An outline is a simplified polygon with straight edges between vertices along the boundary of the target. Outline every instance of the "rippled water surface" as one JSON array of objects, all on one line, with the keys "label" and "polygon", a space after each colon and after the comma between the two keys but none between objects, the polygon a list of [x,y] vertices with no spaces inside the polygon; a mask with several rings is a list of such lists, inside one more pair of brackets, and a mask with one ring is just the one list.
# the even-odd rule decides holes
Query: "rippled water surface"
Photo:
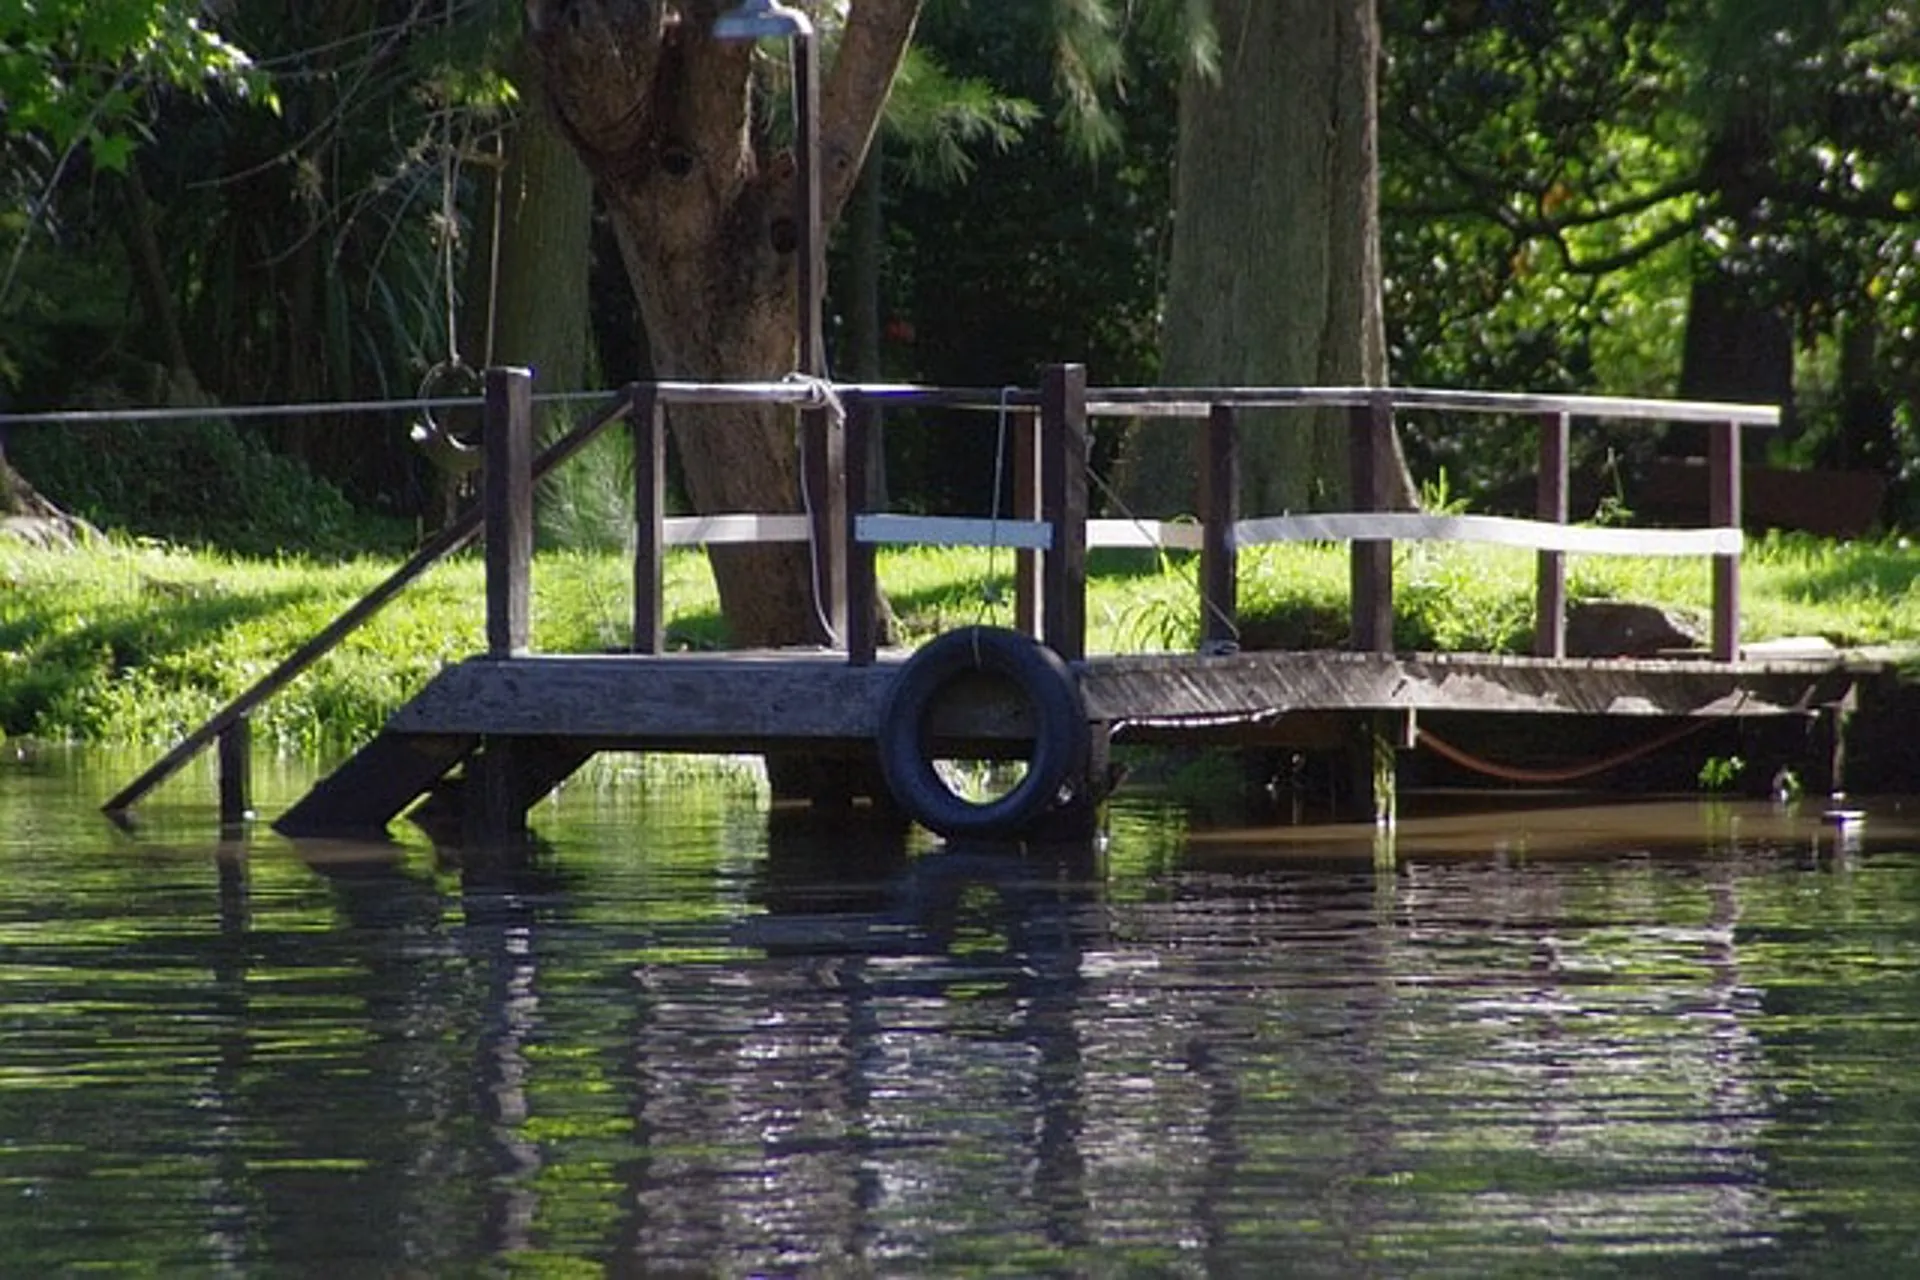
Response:
[{"label": "rippled water surface", "polygon": [[[536,813],[544,844],[526,864],[461,860],[405,830],[394,847],[289,845],[262,829],[219,843],[205,777],[171,784],[131,835],[107,826],[94,807],[145,762],[54,755],[0,765],[0,1272],[30,1275],[97,1267],[185,1273],[880,1275],[1916,1274],[1920,1257],[1920,840],[1891,801],[1845,830],[1808,811],[1689,803],[1409,819],[1384,870],[1370,834],[1304,829],[1189,834],[1175,813],[1122,805],[1103,853],[1048,859],[885,842],[771,818],[742,785],[600,770]],[[265,779],[263,809],[277,812],[305,779]]]}]

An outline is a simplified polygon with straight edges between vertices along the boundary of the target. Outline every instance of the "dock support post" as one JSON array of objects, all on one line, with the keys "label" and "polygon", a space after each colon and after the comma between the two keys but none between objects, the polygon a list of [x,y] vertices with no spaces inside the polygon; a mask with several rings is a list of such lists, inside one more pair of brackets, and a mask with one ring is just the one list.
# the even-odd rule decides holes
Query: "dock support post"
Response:
[{"label": "dock support post", "polygon": [[634,471],[635,557],[633,568],[633,625],[630,649],[637,654],[660,654],[664,647],[665,481],[666,476],[664,423],[655,384],[637,384],[629,389]]},{"label": "dock support post", "polygon": [[[1351,648],[1360,652],[1389,653],[1393,651],[1393,600],[1392,541],[1388,540],[1356,540],[1350,545]],[[1374,395],[1367,404],[1350,409],[1350,471],[1354,510],[1373,514],[1387,509],[1384,491],[1392,460],[1393,410],[1390,395]]]},{"label": "dock support post", "polygon": [[486,632],[489,657],[501,658],[528,652],[530,625],[530,570],[533,541],[532,421],[531,372],[523,368],[491,367],[486,372],[483,477],[483,506],[485,525]]},{"label": "dock support post", "polygon": [[1237,646],[1239,635],[1237,612],[1237,549],[1234,532],[1240,515],[1239,495],[1240,481],[1236,412],[1231,405],[1212,406],[1207,425],[1199,507],[1202,526],[1200,577],[1202,615],[1200,633],[1203,653]]},{"label": "dock support post", "polygon": [[[1036,415],[1030,408],[1013,411],[1012,436],[1014,476],[1013,517],[1018,520],[1037,521],[1043,518],[1041,499],[1041,442]],[[1041,602],[1044,592],[1041,557],[1033,550],[1021,549],[1014,553],[1015,575],[1014,595],[1015,629],[1032,638],[1041,639]]]},{"label": "dock support post", "polygon": [[1413,748],[1416,729],[1415,714],[1412,710],[1386,709],[1363,714],[1353,722],[1347,755],[1352,786],[1352,801],[1339,816],[1356,821],[1371,820],[1378,829],[1393,829],[1397,824],[1397,764],[1399,752]]},{"label": "dock support post", "polygon": [[[1709,456],[1710,487],[1709,500],[1709,524],[1722,528],[1740,528],[1742,523],[1741,428],[1739,421],[1717,422],[1710,427]],[[1730,662],[1738,660],[1741,605],[1739,554],[1723,554],[1713,557],[1712,628],[1712,656],[1716,661]]]},{"label": "dock support post", "polygon": [[1822,708],[1820,717],[1827,731],[1827,778],[1829,799],[1837,802],[1845,799],[1847,788],[1846,782],[1848,737],[1852,719],[1858,707],[1857,686],[1850,685],[1840,699]]},{"label": "dock support post", "polygon": [[846,641],[849,664],[870,667],[876,659],[879,638],[878,593],[875,547],[858,539],[858,519],[874,505],[870,446],[879,413],[873,402],[861,396],[849,404],[846,425],[845,455],[846,499],[840,536],[846,560],[847,606]]},{"label": "dock support post", "polygon": [[[1537,483],[1537,515],[1540,520],[1565,525],[1570,516],[1568,462],[1570,439],[1570,415],[1564,411],[1542,414],[1539,427],[1539,467]],[[1541,551],[1537,553],[1536,611],[1533,653],[1540,657],[1558,659],[1566,657],[1566,557],[1563,551]]]},{"label": "dock support post", "polygon": [[521,791],[517,778],[518,766],[516,745],[510,737],[490,736],[483,739],[479,749],[466,764],[466,780],[462,790],[462,836],[465,843],[484,846],[497,846],[519,842],[526,837],[526,809],[520,801]]},{"label": "dock support post", "polygon": [[238,826],[253,815],[251,779],[251,718],[243,714],[237,717],[220,732],[217,746],[220,823],[225,827]]},{"label": "dock support post", "polygon": [[1043,559],[1043,640],[1065,660],[1073,663],[1085,657],[1088,487],[1087,373],[1084,364],[1052,365],[1045,370],[1042,385],[1042,509],[1052,531],[1051,544]]}]

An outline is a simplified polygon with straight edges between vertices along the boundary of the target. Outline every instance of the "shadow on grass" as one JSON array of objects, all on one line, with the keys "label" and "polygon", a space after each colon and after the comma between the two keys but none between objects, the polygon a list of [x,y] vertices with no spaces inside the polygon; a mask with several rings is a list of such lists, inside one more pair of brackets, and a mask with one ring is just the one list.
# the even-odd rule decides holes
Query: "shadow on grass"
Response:
[{"label": "shadow on grass", "polygon": [[1920,547],[1904,546],[1898,541],[1842,543],[1800,535],[1778,535],[1760,544],[1753,572],[1778,594],[1793,594],[1815,599],[1875,597],[1900,598],[1913,590],[1920,577]]},{"label": "shadow on grass", "polygon": [[[242,594],[204,592],[149,582],[139,599],[92,608],[78,627],[56,630],[37,625],[40,618],[22,620],[0,627],[0,650],[19,656],[10,678],[0,680],[0,729],[7,734],[27,734],[41,728],[40,719],[51,710],[74,704],[84,690],[109,684],[122,673],[178,655],[222,631],[311,601],[322,593],[310,588],[287,588]],[[209,679],[218,674],[209,666]]]}]

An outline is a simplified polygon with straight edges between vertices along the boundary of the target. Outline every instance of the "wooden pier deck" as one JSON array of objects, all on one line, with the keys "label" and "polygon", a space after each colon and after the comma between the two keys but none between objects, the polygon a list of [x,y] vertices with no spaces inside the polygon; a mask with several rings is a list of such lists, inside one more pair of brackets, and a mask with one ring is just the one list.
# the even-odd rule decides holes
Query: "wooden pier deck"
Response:
[{"label": "wooden pier deck", "polygon": [[[1147,742],[1343,749],[1373,758],[1375,786],[1392,787],[1391,754],[1415,744],[1420,717],[1485,714],[1692,722],[1790,716],[1839,722],[1875,666],[1845,657],[1745,660],[1739,636],[1739,429],[1777,420],[1771,408],[1359,388],[1090,391],[1076,366],[1055,366],[1036,391],[1019,394],[781,384],[636,386],[538,456],[532,454],[529,376],[513,369],[488,371],[483,502],[361,602],[107,804],[123,813],[199,748],[221,743],[224,809],[244,808],[246,715],[439,557],[486,531],[488,652],[446,668],[392,717],[380,734],[274,823],[289,836],[375,833],[430,793],[452,807],[469,838],[498,840],[523,830],[529,808],[595,752],[608,749],[753,754],[883,765],[907,743],[926,753],[1026,754],[1058,739],[1072,775],[1060,788],[1090,814],[1110,743]],[[618,418],[631,423],[638,467],[632,651],[610,654],[534,654],[528,642],[534,482]],[[1014,548],[1020,631],[1046,661],[973,669],[915,710],[925,718],[887,740],[900,689],[918,660],[878,647],[876,547],[901,541]],[[806,539],[814,547],[815,591],[833,648],[714,654],[665,653],[659,589],[665,552],[674,544]],[[815,473],[804,514],[743,513],[671,518],[664,507],[662,407],[677,400],[773,400],[799,406],[811,457],[845,461]],[[914,517],[867,511],[861,463],[874,409],[897,402],[954,405],[1014,416],[1018,509],[1005,518]],[[1439,538],[1531,547],[1539,562],[1534,652],[1528,656],[1397,653],[1392,642],[1394,541]],[[1396,406],[1463,413],[1530,413],[1541,421],[1540,518],[1530,521],[1386,511],[1382,496]],[[1567,523],[1567,431],[1575,414],[1708,422],[1712,431],[1707,529],[1600,529]],[[1714,610],[1708,649],[1682,658],[1580,658],[1566,656],[1568,554],[1698,555],[1711,563]],[[1351,640],[1343,651],[1253,652],[1237,648],[1236,555],[1245,545],[1299,539],[1347,541],[1351,558]],[[1346,408],[1353,426],[1355,513],[1240,518],[1237,411],[1267,406]],[[1090,546],[1153,545],[1199,555],[1198,652],[1124,655],[1086,653],[1085,586]],[[1205,435],[1195,522],[1089,519],[1088,417],[1099,414],[1195,417]],[[852,789],[884,800],[868,767]]]}]

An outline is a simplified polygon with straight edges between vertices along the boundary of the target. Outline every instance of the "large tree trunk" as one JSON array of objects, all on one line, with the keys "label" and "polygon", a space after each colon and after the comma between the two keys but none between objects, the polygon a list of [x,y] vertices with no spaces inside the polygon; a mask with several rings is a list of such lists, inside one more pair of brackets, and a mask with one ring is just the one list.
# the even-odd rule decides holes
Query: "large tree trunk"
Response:
[{"label": "large tree trunk", "polygon": [[[1718,263],[1698,260],[1690,291],[1678,394],[1689,399],[1781,405],[1789,429],[1794,407],[1794,348],[1792,324],[1779,308],[1758,297],[1752,281]],[[1750,104],[1730,113],[1710,142],[1704,162],[1708,185],[1722,194],[1727,216],[1738,224],[1740,240],[1762,231],[1759,193],[1774,162],[1774,133],[1763,109]],[[1664,451],[1677,456],[1697,456],[1707,452],[1707,431],[1700,424],[1675,424],[1664,437]],[[1761,433],[1745,433],[1752,461],[1763,457]]]},{"label": "large tree trunk", "polygon": [[[1190,69],[1182,83],[1176,170],[1175,223],[1163,338],[1163,382],[1172,385],[1380,385],[1386,380],[1378,216],[1377,119],[1379,31],[1373,0],[1213,0],[1222,53],[1217,79]],[[1268,513],[1345,504],[1349,484],[1344,415],[1294,413],[1248,416],[1243,436],[1244,500],[1249,512]],[[1197,427],[1149,420],[1136,426],[1127,441],[1123,492],[1143,515],[1191,510],[1195,497]]]},{"label": "large tree trunk", "polygon": [[[754,46],[711,39],[720,0],[643,3],[639,0],[525,0],[532,46],[544,65],[548,100],[601,191],[635,289],[658,377],[672,379],[776,380],[796,367],[794,165],[790,154],[762,154],[749,108]],[[745,408],[676,406],[670,419],[691,499],[701,511],[793,511],[800,505],[793,415]],[[917,15],[919,0],[854,0],[823,88],[820,113],[821,203],[829,220],[845,203]],[[736,645],[751,646],[820,640],[823,621],[812,597],[810,561],[804,549],[717,549],[713,561],[723,609]]]},{"label": "large tree trunk", "polygon": [[514,59],[513,75],[527,105],[508,133],[498,168],[487,187],[469,246],[461,341],[468,358],[484,364],[512,364],[532,368],[537,392],[575,391],[587,386],[592,361],[589,297],[593,181],[542,100],[540,63],[525,54]]}]

